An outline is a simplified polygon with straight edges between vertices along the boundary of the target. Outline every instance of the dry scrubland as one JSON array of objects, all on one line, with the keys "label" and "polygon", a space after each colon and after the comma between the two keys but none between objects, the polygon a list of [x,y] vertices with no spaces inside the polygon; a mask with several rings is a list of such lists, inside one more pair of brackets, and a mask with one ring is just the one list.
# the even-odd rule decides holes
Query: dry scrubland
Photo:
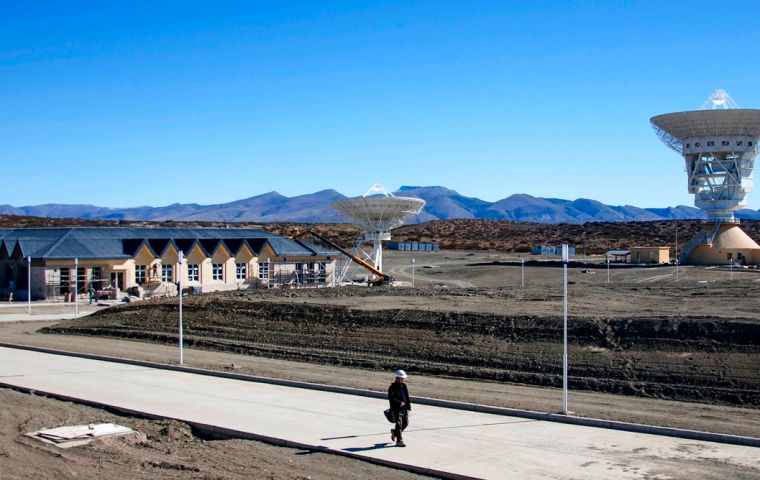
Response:
[{"label": "dry scrubland", "polygon": [[[435,221],[403,226],[394,231],[394,241],[412,241],[439,242],[443,248],[458,250],[488,250],[506,252],[529,252],[531,245],[568,243],[576,246],[580,255],[585,244],[587,254],[600,254],[610,249],[641,245],[662,246],[674,246],[676,229],[678,229],[679,249],[702,227],[703,222],[694,220],[631,222],[590,222],[582,224],[547,224],[514,222],[495,220],[459,219]],[[17,227],[92,226],[158,226],[258,228],[287,236],[302,237],[312,229],[347,247],[351,245],[358,232],[355,227],[345,224],[250,223],[165,221],[161,222],[64,219],[0,215],[0,228]],[[760,243],[760,221],[746,220],[740,223],[748,235]]]}]

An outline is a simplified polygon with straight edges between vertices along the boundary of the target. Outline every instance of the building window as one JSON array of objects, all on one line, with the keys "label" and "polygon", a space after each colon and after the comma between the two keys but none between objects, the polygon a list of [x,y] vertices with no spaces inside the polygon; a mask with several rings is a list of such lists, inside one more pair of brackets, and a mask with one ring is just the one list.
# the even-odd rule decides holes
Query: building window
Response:
[{"label": "building window", "polygon": [[216,281],[223,281],[223,264],[212,264],[212,279]]},{"label": "building window", "polygon": [[695,147],[700,147],[701,145],[701,143],[700,142],[696,142],[695,145]]},{"label": "building window", "polygon": [[60,288],[59,290],[60,294],[64,294],[69,293],[70,275],[69,268],[60,268],[60,277],[59,284]]},{"label": "building window", "polygon": [[77,283],[76,287],[78,293],[82,293],[86,291],[86,267],[77,267]]},{"label": "building window", "polygon": [[135,283],[138,285],[142,285],[146,283],[146,273],[147,269],[146,265],[136,265],[135,268]]},{"label": "building window", "polygon": [[688,148],[690,148],[690,143],[686,143],[685,147]]},{"label": "building window", "polygon": [[237,263],[236,266],[236,278],[239,280],[245,280],[247,276],[247,264],[243,262],[244,263]]},{"label": "building window", "polygon": [[730,144],[730,142],[726,140],[725,140],[723,141],[722,142],[722,146],[729,146]]},{"label": "building window", "polygon": [[314,262],[309,262],[307,265],[307,277],[306,279],[307,283],[314,283],[316,279],[315,264]]},{"label": "building window", "polygon": [[713,141],[708,141],[707,144],[707,146],[715,146],[715,142]]},{"label": "building window", "polygon": [[269,262],[267,261],[265,262],[259,263],[259,278],[262,279],[268,279],[269,277]]},{"label": "building window", "polygon": [[319,274],[319,283],[325,283],[326,281],[326,262],[322,261],[323,262],[318,262]]},{"label": "building window", "polygon": [[197,264],[188,264],[187,268],[188,270],[188,281],[193,282],[198,282],[199,280],[199,265]]},{"label": "building window", "polygon": [[743,141],[737,141],[736,144],[737,146],[741,146],[743,145]]},{"label": "building window", "polygon": [[748,141],[748,146],[753,146],[753,142],[752,141]]},{"label": "building window", "polygon": [[301,262],[295,262],[295,275],[296,283],[299,284],[303,283],[303,263]]},{"label": "building window", "polygon": [[91,268],[90,277],[90,281],[94,287],[96,289],[100,287],[100,283],[102,278],[102,271],[101,267],[93,267]]},{"label": "building window", "polygon": [[162,265],[161,268],[162,277],[162,282],[173,282],[173,266],[171,265]]}]

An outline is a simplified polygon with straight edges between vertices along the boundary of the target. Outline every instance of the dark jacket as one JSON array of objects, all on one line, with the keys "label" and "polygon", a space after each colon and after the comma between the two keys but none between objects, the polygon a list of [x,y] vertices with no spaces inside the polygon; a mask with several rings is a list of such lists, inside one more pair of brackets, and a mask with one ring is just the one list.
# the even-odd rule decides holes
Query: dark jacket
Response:
[{"label": "dark jacket", "polygon": [[[411,403],[406,384],[397,382],[393,382],[388,389],[388,395],[390,407],[393,411],[407,410],[411,410]],[[402,402],[404,402],[404,407],[400,407]]]}]

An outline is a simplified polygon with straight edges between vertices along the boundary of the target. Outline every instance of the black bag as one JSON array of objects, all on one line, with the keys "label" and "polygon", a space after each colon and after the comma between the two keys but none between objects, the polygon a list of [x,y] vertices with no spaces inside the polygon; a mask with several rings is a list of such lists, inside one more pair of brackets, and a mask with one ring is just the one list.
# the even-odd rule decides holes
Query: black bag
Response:
[{"label": "black bag", "polygon": [[387,420],[391,423],[395,423],[396,421],[396,417],[392,409],[388,409],[383,412]]}]

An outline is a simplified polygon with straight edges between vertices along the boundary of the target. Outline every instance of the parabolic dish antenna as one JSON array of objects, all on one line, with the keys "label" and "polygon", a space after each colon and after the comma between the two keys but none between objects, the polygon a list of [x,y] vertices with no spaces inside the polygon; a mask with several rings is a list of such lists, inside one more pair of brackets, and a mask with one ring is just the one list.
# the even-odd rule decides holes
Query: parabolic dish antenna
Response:
[{"label": "parabolic dish antenna", "polygon": [[339,200],[332,202],[331,206],[362,230],[364,240],[375,243],[371,260],[377,270],[382,271],[382,240],[390,240],[391,236],[390,231],[403,224],[403,219],[411,215],[419,214],[425,204],[424,200],[411,197],[398,197],[389,192],[381,184],[374,184],[363,196]]},{"label": "parabolic dish antenna", "polygon": [[705,211],[710,226],[691,240],[683,251],[681,260],[688,259],[692,250],[699,249],[707,251],[724,231],[733,230],[720,225],[736,226],[737,221],[733,212],[747,207],[746,196],[753,188],[755,162],[759,151],[760,133],[760,109],[741,109],[725,91],[719,89],[712,94],[699,110],[676,112],[655,116],[650,119],[651,125],[658,136],[666,145],[679,153],[684,160],[688,179],[688,190],[695,198],[695,206]]}]

